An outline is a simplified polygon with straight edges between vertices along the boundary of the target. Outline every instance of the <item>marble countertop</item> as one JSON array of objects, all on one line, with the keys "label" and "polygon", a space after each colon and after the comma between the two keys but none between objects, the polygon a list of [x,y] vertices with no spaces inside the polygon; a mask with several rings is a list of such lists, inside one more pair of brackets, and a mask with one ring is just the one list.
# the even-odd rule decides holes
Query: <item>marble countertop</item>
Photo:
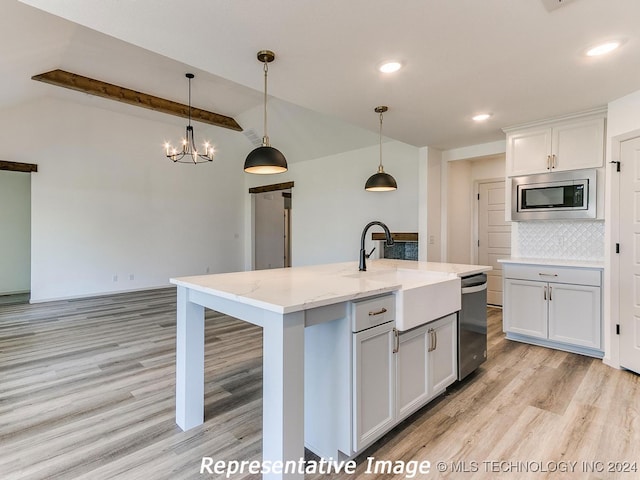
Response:
[{"label": "marble countertop", "polygon": [[[412,287],[418,285],[425,285],[492,270],[489,266],[468,265],[384,259],[367,261],[368,272],[359,272],[357,262],[349,262],[277,269],[216,274],[174,278],[169,281],[174,284],[278,313],[289,313],[346,301],[354,300],[400,290],[405,282],[410,282]],[[397,270],[404,272],[411,271],[411,275],[400,278],[393,273]]]},{"label": "marble countertop", "polygon": [[601,269],[604,268],[604,261],[598,261],[574,260],[560,259],[538,258],[524,258],[512,257],[497,260],[499,263],[522,264],[540,265],[572,267],[587,268],[597,268]]}]

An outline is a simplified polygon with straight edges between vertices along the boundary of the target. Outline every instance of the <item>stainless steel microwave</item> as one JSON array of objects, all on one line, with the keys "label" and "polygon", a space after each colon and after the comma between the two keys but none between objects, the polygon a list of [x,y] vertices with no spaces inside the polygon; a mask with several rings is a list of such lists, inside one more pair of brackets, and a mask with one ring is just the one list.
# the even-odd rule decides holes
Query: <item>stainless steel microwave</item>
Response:
[{"label": "stainless steel microwave", "polygon": [[531,175],[512,178],[512,202],[511,206],[512,220],[516,221],[561,219],[596,219],[596,185],[597,173],[595,169],[578,170]]}]

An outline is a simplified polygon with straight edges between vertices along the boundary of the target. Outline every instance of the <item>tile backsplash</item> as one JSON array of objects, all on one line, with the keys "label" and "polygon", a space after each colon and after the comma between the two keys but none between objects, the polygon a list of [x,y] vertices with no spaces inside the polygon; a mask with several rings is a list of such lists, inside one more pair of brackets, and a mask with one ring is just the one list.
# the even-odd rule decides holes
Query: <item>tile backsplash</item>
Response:
[{"label": "tile backsplash", "polygon": [[531,222],[513,222],[516,231],[513,256],[529,258],[546,258],[580,260],[590,260],[599,261],[604,259],[604,221],[533,221]]}]

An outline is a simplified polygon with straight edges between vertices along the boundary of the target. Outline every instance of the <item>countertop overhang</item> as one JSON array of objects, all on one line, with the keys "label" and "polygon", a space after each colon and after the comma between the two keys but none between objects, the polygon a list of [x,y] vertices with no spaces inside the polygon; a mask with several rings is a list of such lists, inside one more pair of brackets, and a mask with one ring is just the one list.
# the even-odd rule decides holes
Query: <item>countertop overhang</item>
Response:
[{"label": "countertop overhang", "polygon": [[[385,259],[368,261],[368,271],[358,273],[358,262],[349,262],[275,269],[182,277],[170,279],[172,284],[207,293],[248,305],[283,314],[354,300],[400,290],[403,285],[388,275],[367,275],[378,272],[392,272],[398,269],[429,273],[421,282],[425,285],[458,277],[473,275],[491,270],[490,266],[440,263]],[[411,280],[415,283],[417,275]]]}]

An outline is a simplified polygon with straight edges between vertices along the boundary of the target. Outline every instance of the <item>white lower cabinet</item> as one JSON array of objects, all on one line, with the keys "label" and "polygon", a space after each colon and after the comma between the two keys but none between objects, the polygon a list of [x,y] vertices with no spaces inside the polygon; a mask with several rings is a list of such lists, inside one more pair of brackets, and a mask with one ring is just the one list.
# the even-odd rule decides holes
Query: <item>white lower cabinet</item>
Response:
[{"label": "white lower cabinet", "polygon": [[508,338],[595,356],[602,356],[601,271],[597,269],[585,269],[528,265],[504,265],[504,329]]},{"label": "white lower cabinet", "polygon": [[[457,314],[452,314],[406,332],[398,332],[395,328],[393,294],[346,304],[344,318],[305,328],[305,447],[322,457],[338,459],[355,456],[412,413],[442,392],[457,379]],[[375,317],[384,323],[375,325]]]},{"label": "white lower cabinet", "polygon": [[402,420],[425,404],[429,400],[442,392],[457,379],[457,330],[456,313],[409,331],[399,333],[398,347],[396,355],[396,409],[397,419]]},{"label": "white lower cabinet", "polygon": [[394,393],[396,376],[394,354],[395,336],[394,321],[353,334],[353,399],[354,427],[353,450],[358,451],[381,436],[392,427],[395,421],[395,397]]}]

